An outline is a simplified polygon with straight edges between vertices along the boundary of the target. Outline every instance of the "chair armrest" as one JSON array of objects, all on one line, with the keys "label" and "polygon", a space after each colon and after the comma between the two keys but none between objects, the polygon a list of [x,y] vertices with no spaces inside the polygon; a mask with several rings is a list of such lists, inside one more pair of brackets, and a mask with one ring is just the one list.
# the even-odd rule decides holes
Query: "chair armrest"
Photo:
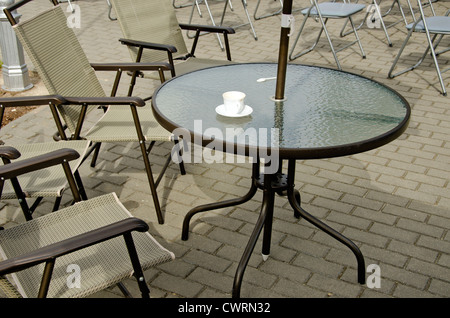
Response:
[{"label": "chair armrest", "polygon": [[123,44],[129,46],[142,47],[147,49],[151,49],[167,51],[168,52],[173,53],[177,52],[177,50],[175,46],[155,43],[126,39],[122,38],[118,40]]},{"label": "chair armrest", "polygon": [[97,71],[116,71],[120,70],[125,71],[152,71],[165,70],[169,71],[174,68],[168,63],[91,63],[91,66]]},{"label": "chair armrest", "polygon": [[21,155],[21,153],[16,149],[10,146],[4,146],[0,147],[0,158],[4,158],[10,160],[18,159]]},{"label": "chair armrest", "polygon": [[0,166],[0,177],[6,179],[14,178],[20,175],[38,170],[63,163],[64,162],[74,160],[80,157],[78,152],[72,149],[67,148],[63,148],[42,155],[26,159]]},{"label": "chair armrest", "polygon": [[66,104],[75,105],[129,105],[131,104],[140,107],[145,106],[145,101],[138,97],[65,97],[66,101]]},{"label": "chair armrest", "polygon": [[57,95],[45,95],[41,96],[36,96],[14,97],[6,97],[0,99],[0,106],[7,107],[33,106],[53,104],[57,105],[65,103],[65,99],[61,96]]},{"label": "chair armrest", "polygon": [[23,255],[8,259],[0,262],[0,275],[4,275],[15,272],[20,271],[39,264],[76,251],[134,231],[144,232],[149,229],[148,225],[143,221],[133,217],[131,217],[105,226],[67,239],[41,248]]},{"label": "chair armrest", "polygon": [[228,34],[234,34],[235,30],[231,27],[215,26],[200,25],[190,24],[179,24],[180,28],[187,30],[192,30],[196,32],[194,39],[191,49],[190,56],[195,56],[195,52],[199,38],[200,38],[201,32],[222,33],[225,41],[225,47],[227,58],[227,60],[231,61],[231,51],[229,42],[228,38]]},{"label": "chair armrest", "polygon": [[193,24],[182,24],[180,23],[179,25],[181,29],[188,30],[192,30],[196,31],[197,30],[207,32],[215,33],[219,33],[234,34],[235,30],[233,28],[224,26],[201,25]]}]

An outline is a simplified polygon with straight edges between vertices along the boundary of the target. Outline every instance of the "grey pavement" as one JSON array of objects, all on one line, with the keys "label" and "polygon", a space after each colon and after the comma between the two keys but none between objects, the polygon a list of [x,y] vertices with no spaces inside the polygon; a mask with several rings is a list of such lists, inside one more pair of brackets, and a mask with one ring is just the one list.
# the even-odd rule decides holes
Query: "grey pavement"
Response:
[{"label": "grey pavement", "polygon": [[[355,242],[364,254],[366,265],[375,264],[380,267],[380,288],[357,284],[355,259],[351,251],[305,221],[294,218],[286,198],[276,197],[271,254],[267,261],[263,261],[258,243],[245,274],[241,293],[242,297],[295,298],[384,298],[445,298],[450,296],[450,99],[441,95],[437,76],[430,58],[418,69],[390,80],[387,74],[406,34],[404,22],[387,29],[394,46],[388,47],[383,30],[363,26],[359,33],[368,58],[362,59],[356,46],[337,53],[343,69],[380,82],[396,90],[408,100],[412,109],[412,117],[408,128],[401,137],[386,145],[371,151],[341,158],[297,161],[296,186],[302,196],[302,207]],[[205,213],[194,217],[188,241],[181,241],[181,228],[184,215],[197,205],[239,196],[248,190],[251,164],[187,164],[187,175],[180,175],[175,165],[170,167],[158,190],[166,221],[162,226],[157,223],[138,145],[130,144],[104,145],[96,168],[82,165],[81,174],[90,197],[114,191],[132,214],[149,222],[151,232],[160,243],[177,254],[174,261],[146,271],[145,275],[154,298],[230,298],[236,268],[259,213],[261,193],[244,205]],[[122,35],[117,22],[109,19],[106,0],[80,0],[72,2],[80,9],[80,27],[74,30],[91,62],[131,62],[127,49],[117,41]],[[254,21],[253,16],[257,0],[248,0],[248,7],[258,38],[254,39],[249,26],[238,27],[230,39],[233,60],[237,62],[277,61],[281,16],[277,15]],[[0,139],[9,144],[50,140],[55,131],[49,108],[41,107],[2,128]],[[318,48],[311,53],[292,62],[330,67],[336,66],[326,41],[323,37]],[[199,57],[226,58],[214,35],[203,35],[197,49]],[[1,204],[0,222],[7,227],[24,221],[15,201]],[[232,1],[234,11],[227,12],[224,24],[232,26],[247,22],[240,1]],[[158,170],[171,145],[162,143],[153,150],[154,169]],[[25,17],[50,4],[49,0],[36,0],[18,11]],[[350,36],[339,38],[342,21],[330,21],[329,28],[338,45],[352,40]],[[417,35],[407,56],[416,57],[425,44],[425,38]],[[258,14],[279,10],[279,1],[262,0]],[[144,96],[155,89],[154,83],[142,80],[135,95]],[[123,297],[117,287],[93,295],[101,298]],[[194,11],[193,23],[209,23],[205,5],[201,2],[202,18]],[[179,22],[188,22],[192,7],[177,8]],[[217,22],[222,11],[223,1],[209,0]],[[111,87],[113,74],[98,74],[107,92]],[[441,15],[450,8],[450,1],[437,1],[434,6]],[[384,19],[390,23],[399,20],[399,11],[395,9]],[[36,213],[50,211],[52,201],[44,201]],[[310,0],[294,0],[294,10],[307,6]],[[135,296],[139,295],[135,282],[131,279],[125,282]],[[38,82],[35,88],[24,94],[35,95],[42,92],[42,83]],[[302,17],[297,10],[294,33],[298,30]],[[448,56],[442,55],[442,68],[449,65]],[[308,31],[317,30],[319,23],[312,23]],[[65,194],[65,203],[70,202],[70,194]],[[443,74],[449,90],[449,76]],[[383,1],[383,9],[392,1]],[[193,41],[185,34],[188,45]],[[441,45],[449,47],[449,39]],[[177,0],[178,5],[188,0]]]}]

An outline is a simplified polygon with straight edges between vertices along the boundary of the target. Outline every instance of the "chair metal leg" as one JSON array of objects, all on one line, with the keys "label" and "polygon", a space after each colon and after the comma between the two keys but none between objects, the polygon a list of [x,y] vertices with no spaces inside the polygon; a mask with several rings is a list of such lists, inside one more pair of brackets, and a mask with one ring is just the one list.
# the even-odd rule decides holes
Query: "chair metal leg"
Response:
[{"label": "chair metal leg", "polygon": [[[382,15],[378,4],[376,0],[373,1],[375,8],[375,9],[377,13],[380,18],[380,23],[384,31],[389,46],[392,47],[392,43],[388,34],[386,26],[383,19],[383,15]],[[388,12],[392,9],[393,5],[389,10]]]},{"label": "chair metal leg", "polygon": [[87,196],[83,183],[78,170],[74,172],[74,176],[80,195],[83,200],[87,200],[88,199]]},{"label": "chair metal leg", "polygon": [[198,1],[194,1],[194,3],[179,5],[176,4],[176,0],[173,0],[172,4],[174,8],[178,8],[177,9],[191,6],[199,4],[196,2]]},{"label": "chair metal leg", "polygon": [[147,174],[147,178],[150,186],[151,193],[153,200],[159,224],[164,224],[164,217],[163,217],[161,209],[157,192],[157,187],[153,177],[153,175],[150,162],[146,151],[145,145],[141,139],[140,144],[141,150],[143,157],[145,168]]},{"label": "chair metal leg", "polygon": [[[189,20],[189,24],[192,23],[193,14],[196,7],[200,17],[202,17],[202,13],[201,13],[199,5],[198,0],[194,0],[194,4],[192,8]],[[211,11],[208,3],[207,0],[204,0],[212,25],[216,26],[216,24]],[[224,46],[221,39],[219,34],[216,34],[217,39],[220,47],[222,51],[224,50]],[[193,38],[196,36],[191,36],[189,33],[189,29],[186,33],[186,34],[188,38]],[[209,34],[209,32],[205,32],[199,35],[204,35]]]},{"label": "chair metal leg", "polygon": [[320,19],[320,20],[322,24],[322,29],[325,33],[330,47],[336,63],[338,69],[341,70],[342,68],[339,61],[335,50],[328,32],[326,28],[326,24],[328,20],[326,18],[324,22],[321,16]]},{"label": "chair metal leg", "polygon": [[55,200],[52,212],[54,212],[60,209],[59,208],[59,207],[62,200],[62,197],[57,197]]},{"label": "chair metal leg", "polygon": [[131,110],[139,142],[139,144],[143,158],[144,163],[148,181],[150,186],[151,193],[155,208],[158,221],[159,224],[164,224],[164,217],[163,217],[157,193],[156,185],[154,180],[150,162],[147,151],[145,143],[145,139],[142,130],[136,106],[130,105]]},{"label": "chair metal leg", "polygon": [[100,149],[101,143],[96,143],[94,146],[93,150],[94,152],[93,157],[92,157],[90,166],[93,168],[95,167],[97,159],[98,159],[98,157]]},{"label": "chair metal leg", "polygon": [[[258,39],[257,35],[249,14],[248,10],[247,1],[245,0],[241,0],[244,10],[246,17],[247,17],[248,23],[246,23],[239,25],[233,26],[233,28],[236,28],[247,25],[250,25],[254,38],[256,41]],[[225,1],[225,4],[221,19],[220,24],[218,25],[223,25],[224,19],[226,12],[227,7],[229,3],[229,1]],[[205,0],[206,3],[207,0]]]},{"label": "chair metal leg", "polygon": [[[426,32],[426,34],[428,42],[428,48],[431,52],[431,54],[434,64],[439,80],[442,89],[442,93],[445,97],[447,94],[446,89],[443,80],[441,72],[438,61],[436,56],[434,40],[435,41],[437,37],[437,34],[433,35],[433,40],[428,32]],[[436,47],[440,40],[439,38],[437,45],[436,43]],[[444,72],[448,70],[447,68]]]},{"label": "chair metal leg", "polygon": [[142,298],[150,298],[150,291],[145,280],[144,274],[142,269],[136,249],[131,233],[125,233],[124,236],[125,241],[128,251],[130,258],[134,271],[133,275],[134,275],[138,283],[139,289],[140,289]]},{"label": "chair metal leg", "polygon": [[[435,49],[440,40],[440,39],[435,43],[436,37],[437,39],[437,34],[435,34],[432,39],[429,34],[426,33],[428,45],[424,53],[417,62],[417,63],[410,67],[397,72],[398,73],[393,73],[394,70],[407,43],[412,35],[414,28],[414,26],[409,32],[392,65],[388,73],[388,78],[393,78],[403,74],[412,70],[418,67],[424,60],[429,52],[431,51],[431,55],[438,77],[440,85],[442,89],[441,93],[445,96],[447,96],[447,92],[443,80],[440,68],[437,59]],[[443,72],[447,71],[449,69],[445,69]]]},{"label": "chair metal leg", "polygon": [[314,44],[309,48],[294,55],[293,53],[298,42],[307,20],[309,17],[309,11],[308,14],[304,16],[303,22],[292,45],[292,47],[290,53],[289,58],[291,61],[296,59],[312,51],[316,46],[317,45],[321,35],[323,31],[323,27],[319,32],[319,34]]},{"label": "chair metal leg", "polygon": [[[357,42],[361,52],[361,54],[363,58],[366,58],[366,55],[362,46],[361,41],[358,34],[354,24],[353,21],[352,17],[349,17],[349,20],[352,26],[352,28],[354,32],[356,38],[356,44]],[[352,42],[354,43],[348,45],[347,47],[354,44],[355,42]]]},{"label": "chair metal leg", "polygon": [[111,14],[112,12],[112,6],[109,0],[105,0],[107,1],[108,9],[108,18],[112,21],[118,20],[116,19],[118,18],[113,18]]},{"label": "chair metal leg", "polygon": [[[254,18],[255,20],[259,20],[264,18],[274,16],[280,14],[282,12],[283,4],[282,0],[279,0],[281,8],[275,12],[268,14],[260,16],[257,16],[257,13],[261,0],[258,0],[254,13]],[[277,0],[273,0],[275,1]]]},{"label": "chair metal leg", "polygon": [[174,141],[175,147],[173,148],[178,149],[179,149],[176,154],[172,153],[170,155],[171,159],[173,155],[176,155],[178,157],[179,167],[181,175],[185,175],[186,173],[183,161],[182,160],[182,151],[180,147],[178,146],[179,144],[179,142],[176,138]]}]

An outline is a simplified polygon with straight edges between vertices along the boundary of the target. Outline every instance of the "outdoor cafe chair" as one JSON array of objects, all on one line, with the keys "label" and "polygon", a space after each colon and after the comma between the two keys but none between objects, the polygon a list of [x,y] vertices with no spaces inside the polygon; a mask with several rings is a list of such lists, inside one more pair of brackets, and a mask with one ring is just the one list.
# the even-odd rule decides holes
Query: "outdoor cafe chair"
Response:
[{"label": "outdoor cafe chair", "polygon": [[[54,199],[53,211],[59,210],[63,195],[68,186],[67,179],[63,170],[56,167],[50,167],[45,169],[41,169],[21,176],[8,182],[4,185],[1,197],[2,200],[18,200],[23,213],[26,220],[31,220],[33,214],[43,199],[48,198]],[[12,144],[8,143],[0,146],[0,157],[5,165],[7,164],[43,154],[63,148],[69,147],[78,152],[81,156],[72,162],[71,168],[81,195],[83,199],[87,199],[83,184],[80,176],[78,170],[89,147],[90,141],[84,140],[76,140],[78,141],[45,142],[18,144],[16,143]],[[14,107],[39,106],[52,104],[55,105],[65,102],[62,98],[57,96],[48,96],[38,97],[35,96],[31,97],[18,97],[0,98],[0,123],[3,122],[3,116],[7,107]],[[9,133],[14,134],[18,127],[14,127]],[[17,192],[18,187],[22,190]],[[17,133],[20,135],[24,132]]]},{"label": "outdoor cafe chair", "polygon": [[[447,11],[445,15],[437,15],[433,7],[431,0],[426,1],[428,11],[425,11],[424,6],[420,0],[417,1],[419,16],[414,23],[411,23],[406,26],[408,33],[404,41],[402,46],[396,56],[388,74],[390,79],[415,69],[424,61],[429,52],[438,76],[439,82],[442,90],[441,92],[445,97],[447,93],[442,76],[442,74],[450,69],[449,67],[444,69],[439,66],[438,57],[443,53],[449,50],[449,48],[442,48],[439,52],[437,49],[442,39],[446,35],[450,35],[450,10]],[[414,65],[394,73],[400,58],[408,44],[413,34],[423,34],[426,38],[426,48],[424,53]]]},{"label": "outdoor cafe chair", "polygon": [[[391,40],[387,29],[392,27],[402,21],[407,25],[408,24],[407,19],[402,6],[399,0],[393,0],[392,3],[386,11],[382,13],[380,8],[381,0],[370,0],[371,4],[367,7],[366,14],[362,20],[360,25],[355,29],[359,30],[365,23],[371,28],[376,28],[381,27],[383,30],[388,44],[391,48],[393,45]],[[393,22],[389,24],[386,23],[384,18],[390,14],[397,11],[393,11],[396,4],[401,15],[401,19]],[[349,31],[345,32],[346,22],[343,27],[340,34],[343,37],[353,32]],[[413,21],[415,19],[410,0],[407,0],[408,7],[411,13]],[[359,1],[357,0],[354,2],[356,3]]]},{"label": "outdoor cafe chair", "polygon": [[143,273],[146,269],[174,260],[174,254],[159,244],[149,232],[148,224],[132,216],[119,200],[116,194],[112,193],[81,201],[73,176],[70,172],[69,161],[77,159],[80,155],[73,149],[68,148],[57,150],[49,153],[0,166],[0,195],[5,182],[34,171],[54,166],[67,172],[67,179],[77,203],[62,209],[4,229],[0,230],[0,286],[5,296],[31,298],[41,297],[62,298],[85,297],[117,284],[126,297],[131,295],[121,281],[134,275],[137,280],[142,297],[149,297],[149,289]]},{"label": "outdoor cafe chair", "polygon": [[[229,27],[184,24],[180,24],[177,19],[173,4],[167,0],[110,0],[124,37],[118,40],[128,47],[132,60],[136,62],[152,63],[157,62],[169,62],[173,67],[170,74],[165,74],[166,78],[183,74],[187,72],[212,66],[232,63],[228,34],[234,34],[235,30]],[[223,34],[227,59],[221,60],[195,57],[196,50],[200,35],[204,32]],[[189,52],[182,34],[182,29],[196,32],[196,36]],[[141,76],[155,78],[155,73],[144,72]]]},{"label": "outdoor cafe chair", "polygon": [[[144,63],[89,63],[87,58],[72,28],[68,27],[63,9],[53,0],[54,6],[38,14],[34,17],[17,23],[12,16],[10,12],[32,0],[23,0],[9,7],[4,10],[26,52],[32,61],[50,94],[57,94],[65,97],[69,104],[61,104],[51,108],[58,132],[58,138],[74,140],[85,139],[92,141],[93,145],[88,153],[94,151],[91,166],[95,165],[101,143],[105,142],[114,143],[137,142],[141,151],[154,205],[159,224],[165,223],[158,197],[157,188],[164,174],[172,160],[173,155],[169,154],[156,180],[154,178],[149,156],[156,141],[177,143],[173,134],[159,125],[154,116],[150,105],[146,105],[143,99],[137,98],[115,97],[121,76],[123,71],[132,71],[132,75],[127,96],[131,96],[136,82],[137,72],[144,70],[158,71],[161,81],[164,82],[163,70],[170,70],[171,66],[167,63],[158,63],[154,64]],[[111,97],[107,97],[94,71],[117,71]],[[83,130],[86,116],[95,109],[103,113],[98,121],[89,129]],[[185,174],[183,162],[179,162],[180,174]],[[66,137],[65,126],[72,136]],[[54,54],[57,49],[59,54]]]},{"label": "outdoor cafe chair", "polygon": [[[342,69],[339,60],[337,56],[337,52],[341,51],[357,43],[360,49],[362,57],[366,57],[352,17],[365,9],[365,4],[350,3],[345,0],[342,2],[323,2],[319,3],[318,0],[310,0],[311,6],[301,11],[304,17],[302,24],[293,43],[289,56],[289,60],[294,60],[314,50],[319,42],[322,33],[325,33],[326,36],[338,69]],[[356,40],[343,46],[338,49],[334,48],[331,38],[326,26],[329,19],[344,19],[349,21],[356,39]],[[309,18],[320,23],[321,27],[315,42],[311,47],[295,54],[294,53],[302,33]]]}]

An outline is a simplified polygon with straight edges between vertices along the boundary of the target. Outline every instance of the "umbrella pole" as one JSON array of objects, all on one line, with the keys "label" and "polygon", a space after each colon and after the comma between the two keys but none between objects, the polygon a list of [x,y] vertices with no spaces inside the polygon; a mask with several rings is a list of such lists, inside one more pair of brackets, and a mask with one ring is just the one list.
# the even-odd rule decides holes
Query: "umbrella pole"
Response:
[{"label": "umbrella pole", "polygon": [[[285,89],[285,85],[287,64],[288,51],[289,45],[289,41],[290,25],[286,27],[282,24],[280,39],[279,53],[278,64],[277,79],[275,96],[275,100],[281,101],[285,99],[284,93]],[[283,16],[290,16],[292,12],[292,0],[284,0],[283,3]]]}]

